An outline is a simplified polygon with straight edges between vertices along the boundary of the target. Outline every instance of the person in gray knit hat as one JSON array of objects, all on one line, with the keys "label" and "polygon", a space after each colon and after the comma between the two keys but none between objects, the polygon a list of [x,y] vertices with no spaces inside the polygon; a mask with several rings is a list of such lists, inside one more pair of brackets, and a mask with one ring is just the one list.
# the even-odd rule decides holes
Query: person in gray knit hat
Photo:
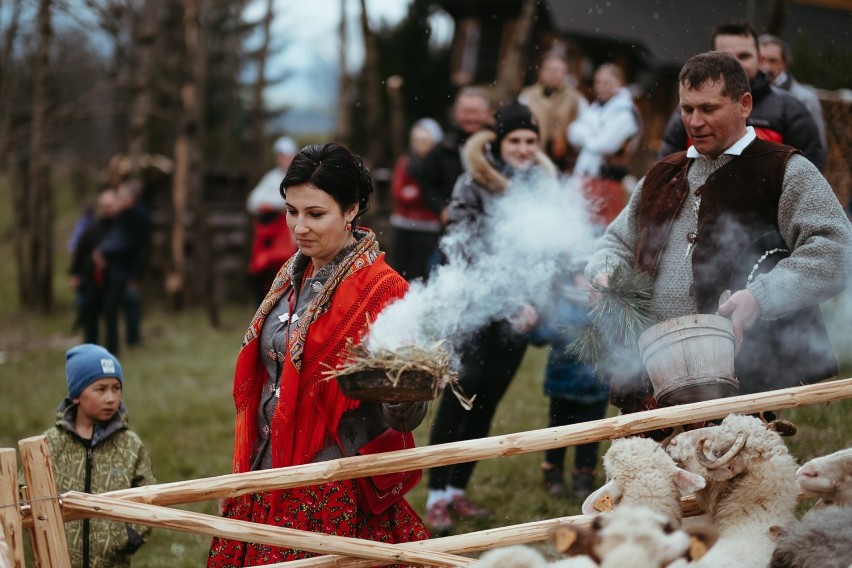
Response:
[{"label": "person in gray knit hat", "polygon": [[[818,304],[842,292],[852,273],[852,228],[831,188],[815,166],[796,149],[757,138],[747,121],[753,104],[747,75],[736,57],[719,51],[692,56],[679,73],[680,116],[693,145],[656,163],[638,185],[627,206],[604,233],[585,270],[589,280],[606,285],[613,268],[619,265],[648,273],[653,279],[652,308],[659,321],[690,314],[717,313],[732,320],[736,344],[735,371],[743,394],[812,383],[836,375],[837,365]],[[631,379],[613,376],[610,400],[625,413],[655,406],[647,378],[637,375]],[[734,293],[719,306],[721,294],[728,289]]]},{"label": "person in gray knit hat", "polygon": [[[55,425],[45,432],[53,463],[58,492],[77,491],[95,494],[156,483],[147,451],[137,434],[129,429],[127,422],[127,410],[122,401],[124,373],[118,359],[103,347],[93,344],[80,344],[66,352],[66,373],[67,395],[57,408]],[[64,523],[72,566],[90,568],[129,567],[131,557],[150,536],[151,527],[101,519],[86,519]]]}]

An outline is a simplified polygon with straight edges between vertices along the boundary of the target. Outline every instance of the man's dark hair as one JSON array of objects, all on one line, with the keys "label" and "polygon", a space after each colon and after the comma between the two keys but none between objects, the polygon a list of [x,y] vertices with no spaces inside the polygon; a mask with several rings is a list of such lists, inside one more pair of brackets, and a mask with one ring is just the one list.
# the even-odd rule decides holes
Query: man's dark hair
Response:
[{"label": "man's dark hair", "polygon": [[693,56],[688,60],[679,73],[679,83],[691,91],[700,88],[705,84],[719,81],[723,82],[722,95],[734,100],[739,100],[743,94],[750,91],[749,81],[745,70],[735,57],[725,52],[713,51]]},{"label": "man's dark hair", "polygon": [[741,19],[727,19],[720,22],[715,28],[711,40],[711,49],[716,49],[715,44],[715,40],[717,36],[722,35],[743,36],[753,38],[755,44],[755,48],[759,51],[759,45],[756,32],[752,26],[747,20]]}]

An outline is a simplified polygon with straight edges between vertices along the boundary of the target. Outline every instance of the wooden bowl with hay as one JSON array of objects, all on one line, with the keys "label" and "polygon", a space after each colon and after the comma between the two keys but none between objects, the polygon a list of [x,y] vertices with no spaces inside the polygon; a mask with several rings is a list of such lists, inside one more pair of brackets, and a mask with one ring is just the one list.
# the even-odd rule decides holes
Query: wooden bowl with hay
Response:
[{"label": "wooden bowl with hay", "polygon": [[363,344],[355,345],[350,343],[347,349],[347,359],[343,365],[325,373],[334,377],[342,391],[348,397],[367,402],[397,403],[430,401],[436,399],[447,386],[457,390],[457,373],[450,368],[448,351],[440,343],[427,348],[415,346],[406,346],[392,350],[380,349],[370,352]]}]

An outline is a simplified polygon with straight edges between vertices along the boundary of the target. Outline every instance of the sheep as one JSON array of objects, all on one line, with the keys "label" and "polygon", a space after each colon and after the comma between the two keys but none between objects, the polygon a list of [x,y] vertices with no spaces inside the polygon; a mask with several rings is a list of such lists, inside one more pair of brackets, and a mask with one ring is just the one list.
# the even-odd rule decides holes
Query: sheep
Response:
[{"label": "sheep", "polygon": [[777,531],[777,545],[771,557],[769,568],[847,568],[852,565],[852,507],[827,506],[810,513],[801,521],[792,523]]},{"label": "sheep", "polygon": [[611,501],[613,507],[621,505],[639,505],[647,507],[664,515],[671,520],[676,528],[680,526],[682,517],[680,495],[694,492],[705,487],[705,481],[703,477],[677,467],[673,460],[657,442],[646,438],[633,437],[615,440],[604,456],[603,462],[608,482],[590,495],[582,505],[582,513],[587,514],[597,514],[602,507],[600,501]]},{"label": "sheep", "polygon": [[589,527],[572,524],[564,524],[551,529],[550,540],[556,551],[573,555],[549,564],[540,552],[528,546],[511,546],[487,551],[473,566],[484,568],[662,568],[677,560],[680,566],[687,566],[687,561],[713,546],[717,532],[711,527],[704,527],[690,531],[676,530],[666,516],[645,507],[622,505],[616,511],[596,516]]},{"label": "sheep", "polygon": [[484,553],[476,563],[471,566],[479,568],[598,568],[598,564],[584,556],[563,559],[554,563],[549,563],[542,554],[532,547],[520,545],[514,545],[490,550]]},{"label": "sheep", "polygon": [[485,553],[471,566],[479,568],[539,568],[547,566],[548,563],[542,554],[533,548],[521,545],[516,545],[489,550]]},{"label": "sheep", "polygon": [[800,467],[796,472],[798,483],[806,497],[817,497],[821,500],[813,507],[819,507],[829,505],[852,506],[852,447],[828,455],[812,459]]},{"label": "sheep", "polygon": [[622,505],[611,513],[607,513],[596,516],[589,529],[565,525],[554,529],[551,533],[551,541],[556,549],[562,552],[585,555],[573,559],[589,558],[600,563],[600,568],[659,568],[667,566],[679,559],[686,566],[686,560],[696,553],[698,547],[694,545],[694,539],[702,543],[705,550],[711,547],[715,541],[716,531],[711,528],[700,528],[689,533],[675,528],[665,515],[642,506]]},{"label": "sheep", "polygon": [[796,461],[789,453],[775,426],[769,426],[752,416],[728,415],[721,425],[684,432],[672,439],[666,451],[680,467],[702,475],[707,479],[707,486],[696,493],[696,500],[704,509],[719,532],[719,542],[694,566],[733,567],[765,567],[768,563],[775,545],[770,533],[770,528],[777,525],[783,526],[795,519],[794,513],[797,503],[798,488],[795,479]]}]

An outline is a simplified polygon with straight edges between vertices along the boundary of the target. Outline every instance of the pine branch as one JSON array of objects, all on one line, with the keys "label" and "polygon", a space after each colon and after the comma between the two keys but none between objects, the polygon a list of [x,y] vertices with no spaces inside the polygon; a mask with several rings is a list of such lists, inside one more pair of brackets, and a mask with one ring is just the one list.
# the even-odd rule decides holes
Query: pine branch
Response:
[{"label": "pine branch", "polygon": [[578,337],[566,349],[567,354],[586,364],[594,365],[598,368],[605,367],[610,353],[617,349],[636,349],[638,337],[646,330],[653,321],[652,302],[652,280],[646,273],[630,270],[619,264],[612,270],[607,286],[594,282],[590,284],[599,294],[599,298],[591,313],[589,323],[581,327]]}]

